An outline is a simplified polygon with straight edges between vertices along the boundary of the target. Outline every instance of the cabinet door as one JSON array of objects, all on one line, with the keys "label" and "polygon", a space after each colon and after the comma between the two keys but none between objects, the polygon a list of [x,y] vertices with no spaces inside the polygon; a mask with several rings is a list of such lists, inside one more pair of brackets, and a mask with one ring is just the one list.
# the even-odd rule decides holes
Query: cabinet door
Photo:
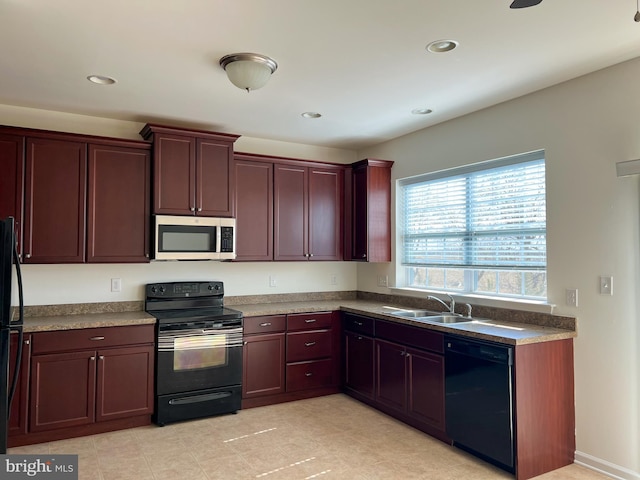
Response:
[{"label": "cabinet door", "polygon": [[154,139],[154,206],[153,210],[155,214],[161,214],[194,215],[196,210],[196,187],[195,183],[196,169],[196,138],[185,136],[157,134]]},{"label": "cabinet door", "polygon": [[444,431],[444,356],[411,349],[407,349],[408,371],[408,400],[407,407],[409,415],[436,428]]},{"label": "cabinet door", "polygon": [[308,207],[307,182],[308,168],[302,167],[276,164],[274,170],[274,260],[304,261],[308,259]]},{"label": "cabinet door", "polygon": [[142,346],[102,350],[98,352],[97,394],[96,407],[96,421],[101,421],[153,413],[154,363],[154,346]]},{"label": "cabinet door", "polygon": [[233,200],[234,173],[231,164],[233,157],[233,143],[219,142],[211,140],[197,139],[196,170],[196,210],[198,215],[230,217],[233,215]]},{"label": "cabinet door", "polygon": [[378,340],[375,341],[376,355],[376,379],[375,400],[381,404],[399,411],[404,412],[406,409],[407,388],[406,371],[406,351],[404,347],[394,343]]},{"label": "cabinet door", "polygon": [[82,263],[85,259],[86,208],[86,143],[30,138],[27,142],[23,259],[25,263]]},{"label": "cabinet door", "polygon": [[352,173],[353,190],[352,235],[352,250],[351,255],[353,260],[367,260],[368,230],[367,173],[367,167],[363,166],[354,169]]},{"label": "cabinet door", "polygon": [[95,422],[95,398],[96,364],[95,352],[76,352],[33,356],[31,364],[31,381],[30,432],[36,432],[88,424]]},{"label": "cabinet door", "polygon": [[343,195],[343,171],[338,169],[309,168],[309,201],[308,206],[309,244],[308,251],[310,260],[319,260],[338,261],[343,259],[342,225]]},{"label": "cabinet door", "polygon": [[[8,436],[23,434],[27,433],[28,406],[29,398],[28,394],[30,366],[31,346],[31,335],[25,334],[22,340],[22,351],[18,381],[11,407],[8,426]],[[11,334],[10,339],[9,386],[13,381],[13,375],[17,358],[19,337],[17,334]]]},{"label": "cabinet door", "polygon": [[14,135],[0,134],[0,172],[3,172],[0,176],[0,218],[5,218],[11,215],[16,221],[16,228],[18,232],[18,243],[19,251],[21,251],[21,237],[24,188],[24,149],[25,141],[24,137]]},{"label": "cabinet door", "polygon": [[391,185],[391,163],[383,160],[381,165],[371,165],[369,160],[354,168],[352,172],[352,206],[351,259],[356,260],[374,262],[391,262],[391,229],[390,225]]},{"label": "cabinet door", "polygon": [[364,336],[354,332],[346,331],[344,337],[344,351],[345,359],[344,363],[345,367],[344,376],[345,387],[369,398],[373,398],[374,394],[374,340],[370,337]]},{"label": "cabinet door", "polygon": [[87,239],[88,247],[87,262],[149,262],[149,196],[150,156],[148,150],[97,145],[89,145],[89,177],[88,230]]},{"label": "cabinet door", "polygon": [[235,174],[236,216],[236,261],[264,261],[273,260],[273,164],[269,163],[235,160],[234,165]]},{"label": "cabinet door", "polygon": [[273,394],[284,393],[285,389],[285,333],[280,334],[258,335],[245,337],[245,344],[243,350],[243,373],[242,398],[250,398]]}]

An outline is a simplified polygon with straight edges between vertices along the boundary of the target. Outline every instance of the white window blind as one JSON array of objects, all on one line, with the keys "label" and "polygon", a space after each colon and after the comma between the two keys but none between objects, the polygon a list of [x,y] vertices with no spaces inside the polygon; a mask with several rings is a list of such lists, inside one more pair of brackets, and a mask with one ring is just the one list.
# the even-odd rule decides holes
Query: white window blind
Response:
[{"label": "white window blind", "polygon": [[485,269],[546,270],[546,208],[544,152],[540,151],[442,172],[406,179],[399,182],[400,191],[402,231],[402,264],[408,266]]}]

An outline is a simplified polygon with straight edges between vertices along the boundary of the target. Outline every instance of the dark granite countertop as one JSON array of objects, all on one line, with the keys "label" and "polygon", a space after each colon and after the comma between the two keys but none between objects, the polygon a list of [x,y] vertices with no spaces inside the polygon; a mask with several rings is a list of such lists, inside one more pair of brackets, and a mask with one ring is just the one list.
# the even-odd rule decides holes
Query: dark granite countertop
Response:
[{"label": "dark granite countertop", "polygon": [[479,318],[474,317],[474,321],[455,324],[442,325],[427,323],[397,316],[390,313],[389,307],[403,308],[403,305],[397,305],[367,300],[323,300],[321,301],[268,303],[254,304],[233,304],[232,308],[242,311],[245,316],[256,316],[339,310],[433,330],[514,345],[518,345],[559,340],[576,337],[578,333],[571,326],[576,324],[568,317],[550,316],[545,325]]},{"label": "dark granite countertop", "polygon": [[[420,306],[407,303],[402,297],[390,296],[370,296],[364,293],[363,298],[357,298],[352,293],[343,298],[339,296],[321,295],[305,299],[299,294],[274,298],[278,301],[269,302],[272,298],[267,296],[251,297],[231,297],[226,305],[243,313],[245,317],[340,310],[427,329],[515,345],[552,341],[576,337],[576,318],[510,310],[473,308],[481,313],[472,321],[456,324],[432,324],[392,315],[389,307],[402,308],[415,308]],[[142,310],[143,302],[121,302],[69,305],[35,306],[25,308],[25,332],[31,332],[120,326],[155,323],[156,319]]]}]

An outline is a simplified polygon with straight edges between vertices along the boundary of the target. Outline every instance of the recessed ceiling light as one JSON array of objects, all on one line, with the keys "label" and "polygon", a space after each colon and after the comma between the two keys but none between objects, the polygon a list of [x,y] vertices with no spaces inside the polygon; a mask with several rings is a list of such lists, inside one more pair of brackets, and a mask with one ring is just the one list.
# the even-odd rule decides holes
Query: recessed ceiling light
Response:
[{"label": "recessed ceiling light", "polygon": [[441,53],[448,52],[456,48],[460,44],[454,40],[438,40],[432,42],[428,44],[426,48],[429,52],[436,53]]},{"label": "recessed ceiling light", "polygon": [[323,115],[319,114],[321,113],[308,111],[309,112],[303,112],[301,115],[302,117],[312,119],[320,118]]},{"label": "recessed ceiling light", "polygon": [[412,114],[417,115],[424,115],[429,114],[433,112],[434,111],[428,108],[416,108],[411,111]]},{"label": "recessed ceiling light", "polygon": [[116,83],[115,79],[111,77],[99,75],[91,75],[86,78],[90,81],[90,82],[101,85],[111,85]]}]

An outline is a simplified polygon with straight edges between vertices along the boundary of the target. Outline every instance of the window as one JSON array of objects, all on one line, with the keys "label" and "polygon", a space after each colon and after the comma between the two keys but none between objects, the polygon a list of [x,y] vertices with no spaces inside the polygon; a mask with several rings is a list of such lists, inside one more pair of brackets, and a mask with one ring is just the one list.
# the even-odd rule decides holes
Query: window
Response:
[{"label": "window", "polygon": [[546,299],[546,204],[544,151],[530,153],[400,180],[398,184],[399,225],[401,237],[398,246],[406,287],[495,296],[535,299]]}]

